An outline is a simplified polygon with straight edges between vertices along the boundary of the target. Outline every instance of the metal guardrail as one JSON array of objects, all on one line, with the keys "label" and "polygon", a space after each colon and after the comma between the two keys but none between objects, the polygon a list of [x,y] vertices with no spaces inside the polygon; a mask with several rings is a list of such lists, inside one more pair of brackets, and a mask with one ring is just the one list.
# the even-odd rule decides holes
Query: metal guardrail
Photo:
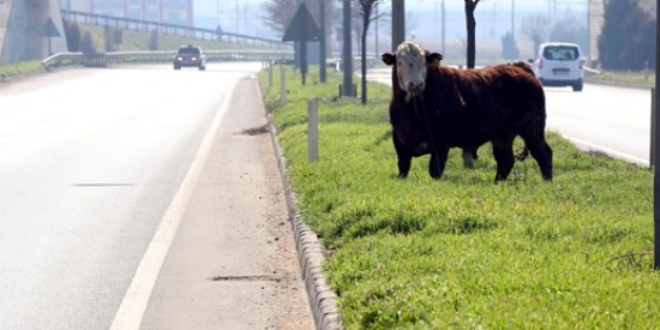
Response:
[{"label": "metal guardrail", "polygon": [[[113,52],[94,54],[85,54],[77,52],[67,52],[57,53],[43,60],[42,65],[44,69],[48,70],[49,68],[70,65],[81,65],[91,67],[105,67],[111,64],[122,63],[151,62],[151,63],[172,61],[177,51],[124,51],[120,52]],[[293,58],[293,51],[287,50],[208,50],[204,52],[209,62],[216,61],[268,61],[287,60]]]},{"label": "metal guardrail", "polygon": [[279,40],[234,33],[227,31],[221,31],[178,24],[167,23],[106,15],[62,9],[61,14],[64,19],[80,23],[102,26],[125,30],[146,31],[150,32],[155,30],[162,34],[195,38],[205,40],[210,40],[230,42],[261,47],[280,49],[291,49],[293,44]]},{"label": "metal guardrail", "polygon": [[585,66],[583,66],[583,70],[589,73],[594,74],[601,74],[601,71]]}]

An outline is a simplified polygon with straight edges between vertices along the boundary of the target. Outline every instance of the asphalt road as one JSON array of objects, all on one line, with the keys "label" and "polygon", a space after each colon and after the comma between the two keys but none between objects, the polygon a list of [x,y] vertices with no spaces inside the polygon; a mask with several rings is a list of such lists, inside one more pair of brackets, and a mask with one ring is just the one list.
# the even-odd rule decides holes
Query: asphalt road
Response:
[{"label": "asphalt road", "polygon": [[0,86],[0,243],[0,329],[122,329],[150,328],[159,329],[247,329],[282,328],[282,315],[293,329],[312,329],[295,258],[295,251],[281,191],[267,134],[242,134],[240,130],[266,124],[252,75],[260,69],[260,63],[209,64],[206,73],[193,70],[174,71],[168,66],[66,70]]},{"label": "asphalt road", "polygon": [[[650,145],[650,129],[651,91],[646,89],[627,88],[592,84],[585,84],[584,91],[574,93],[570,87],[546,87],[546,103],[548,116],[547,123],[547,130],[559,133],[573,142],[579,147],[588,150],[596,150],[637,163],[648,165]],[[384,83],[391,84],[391,72],[389,68],[371,70],[367,75],[368,79]]]}]

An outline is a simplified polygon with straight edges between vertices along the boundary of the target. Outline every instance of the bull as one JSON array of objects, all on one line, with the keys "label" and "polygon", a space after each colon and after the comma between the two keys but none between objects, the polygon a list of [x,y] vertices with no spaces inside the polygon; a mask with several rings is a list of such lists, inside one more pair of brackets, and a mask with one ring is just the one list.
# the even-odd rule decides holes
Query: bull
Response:
[{"label": "bull", "polygon": [[406,177],[409,172],[412,158],[431,153],[428,172],[433,179],[440,179],[443,173],[450,148],[459,147],[472,152],[487,142],[491,143],[497,165],[495,181],[507,180],[516,160],[513,150],[513,142],[519,135],[526,145],[519,156],[522,160],[529,152],[536,161],[544,180],[552,181],[552,161],[553,153],[545,138],[546,115],[544,90],[529,66],[523,62],[496,65],[477,69],[462,70],[436,65],[442,58],[441,54],[427,51],[416,43],[405,41],[398,46],[395,53],[385,53],[380,57],[385,64],[392,67],[392,99],[390,103],[390,120],[393,130],[393,141],[397,157],[399,177]]}]

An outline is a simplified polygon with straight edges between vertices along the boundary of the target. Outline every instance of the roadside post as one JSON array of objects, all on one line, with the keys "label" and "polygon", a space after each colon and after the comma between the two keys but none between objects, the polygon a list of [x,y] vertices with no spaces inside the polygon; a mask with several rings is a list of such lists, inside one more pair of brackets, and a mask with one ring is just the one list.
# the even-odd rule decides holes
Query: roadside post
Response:
[{"label": "roadside post", "polygon": [[273,84],[273,62],[274,61],[270,60],[268,62],[268,74],[269,88],[272,88]]},{"label": "roadside post", "polygon": [[656,142],[656,129],[658,126],[656,122],[657,118],[656,109],[656,89],[651,87],[651,116],[650,147],[649,168],[655,168]]},{"label": "roadside post", "polygon": [[286,104],[286,73],[285,69],[284,64],[281,64],[280,67],[280,105],[283,106]]},{"label": "roadside post", "polygon": [[319,154],[318,145],[318,99],[316,98],[309,101],[308,104],[308,152],[309,162],[313,163],[318,161]]}]

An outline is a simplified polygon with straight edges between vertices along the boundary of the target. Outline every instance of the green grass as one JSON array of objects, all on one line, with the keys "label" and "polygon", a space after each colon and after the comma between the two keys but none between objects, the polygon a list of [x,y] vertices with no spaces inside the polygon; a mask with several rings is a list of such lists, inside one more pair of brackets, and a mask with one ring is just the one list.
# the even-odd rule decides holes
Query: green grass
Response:
[{"label": "green grass", "polygon": [[[554,150],[555,178],[552,183],[543,182],[533,158],[517,164],[508,182],[494,184],[495,164],[488,145],[482,147],[474,169],[463,169],[459,150],[453,150],[443,177],[436,182],[427,173],[428,156],[414,159],[409,179],[396,179],[396,156],[392,145],[387,109],[390,92],[384,85],[369,84],[369,105],[363,106],[352,100],[335,98],[341,77],[330,71],[328,84],[319,84],[317,70],[311,69],[305,86],[300,86],[300,76],[288,69],[287,106],[278,106],[279,78],[269,90],[265,71],[259,78],[276,127],[300,212],[331,253],[325,264],[325,271],[337,295],[343,322],[350,329],[654,329],[660,320],[660,275],[652,271],[652,256],[642,254],[653,250],[652,172],[596,153],[582,153],[557,134],[548,134],[549,142]],[[319,162],[309,164],[307,154],[306,101],[319,97]]]},{"label": "green grass", "polygon": [[41,71],[42,70],[41,61],[30,61],[26,62],[19,62],[18,64],[14,63],[8,64],[0,64],[0,78],[4,78],[16,76],[22,74],[24,74]]},{"label": "green grass", "polygon": [[652,69],[650,72],[646,73],[642,71],[624,71],[618,72],[604,71],[599,74],[590,74],[586,76],[587,81],[596,82],[611,82],[623,84],[640,86],[647,87],[655,87],[655,73]]}]

